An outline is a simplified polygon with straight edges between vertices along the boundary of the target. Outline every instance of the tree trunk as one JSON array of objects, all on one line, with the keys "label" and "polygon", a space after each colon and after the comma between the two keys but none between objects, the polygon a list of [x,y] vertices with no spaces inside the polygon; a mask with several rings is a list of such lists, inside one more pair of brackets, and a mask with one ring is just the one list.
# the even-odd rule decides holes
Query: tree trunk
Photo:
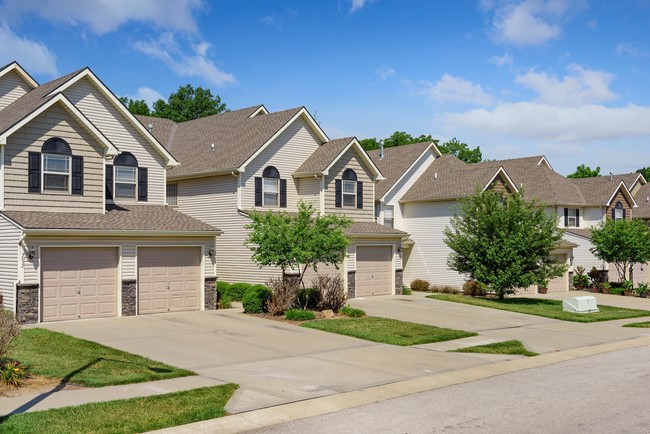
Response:
[{"label": "tree trunk", "polygon": [[629,279],[632,284],[632,287],[634,287],[633,273],[633,269],[634,263],[630,263],[629,269],[629,273],[630,279]]}]

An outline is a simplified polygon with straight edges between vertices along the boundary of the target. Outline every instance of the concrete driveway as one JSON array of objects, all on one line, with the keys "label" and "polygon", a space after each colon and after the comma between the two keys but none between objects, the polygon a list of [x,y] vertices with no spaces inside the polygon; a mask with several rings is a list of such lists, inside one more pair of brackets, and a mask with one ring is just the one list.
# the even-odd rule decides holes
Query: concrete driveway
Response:
[{"label": "concrete driveway", "polygon": [[501,311],[427,299],[421,293],[411,296],[391,296],[352,300],[351,305],[365,309],[369,315],[390,317],[410,321],[479,332],[481,336],[462,340],[408,347],[385,345],[305,328],[243,314],[238,309],[164,314],[133,317],[63,322],[40,325],[49,329],[67,333],[194,371],[201,376],[217,380],[238,383],[241,387],[227,406],[228,412],[235,413],[412,379],[455,370],[499,362],[516,356],[447,353],[450,348],[509,339],[521,339],[532,351],[547,352],[627,339],[650,334],[648,329],[621,328],[621,321],[592,324],[578,324]]}]

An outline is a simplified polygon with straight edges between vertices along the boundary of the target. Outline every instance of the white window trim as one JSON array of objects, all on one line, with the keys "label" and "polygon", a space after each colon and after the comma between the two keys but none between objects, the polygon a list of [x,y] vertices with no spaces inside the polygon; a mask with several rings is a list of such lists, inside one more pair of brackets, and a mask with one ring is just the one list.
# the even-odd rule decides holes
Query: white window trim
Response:
[{"label": "white window trim", "polygon": [[[280,178],[276,178],[262,177],[262,207],[280,207]],[[277,198],[275,203],[269,204],[266,203],[266,184],[267,180],[276,182],[276,193],[268,193],[271,194],[276,194]]]},{"label": "white window trim", "polygon": [[621,208],[617,208],[615,204],[614,211],[614,220],[623,220],[623,213],[624,209],[621,205]]},{"label": "white window trim", "polygon": [[[394,206],[392,205],[388,205],[384,207],[384,210],[383,225],[392,228],[394,228],[394,216],[395,218],[394,211]],[[387,220],[390,221],[390,225],[387,224],[386,211],[387,211],[390,210],[390,219]]]},{"label": "white window trim", "polygon": [[[56,194],[71,194],[72,180],[72,157],[69,155],[56,154],[48,153],[41,153],[41,193]],[[51,156],[65,158],[67,159],[68,172],[67,175],[68,176],[67,189],[66,191],[62,190],[50,190],[46,189],[45,182],[45,178],[47,174],[56,175],[65,175],[61,172],[46,172],[45,167],[45,160],[46,156]]]},{"label": "white window trim", "polygon": [[[138,167],[133,166],[113,165],[113,194],[114,200],[131,200],[138,201]],[[121,167],[124,168],[129,168],[134,169],[134,183],[126,182],[118,182],[117,177],[117,168]],[[134,184],[134,197],[125,197],[117,195],[117,184]]]},{"label": "white window trim", "polygon": [[[576,208],[567,208],[567,227],[571,227],[578,228],[580,227],[578,219],[578,209]],[[575,224],[571,224],[572,218],[574,223]],[[573,216],[572,217],[571,212],[573,212]]]},{"label": "white window trim", "polygon": [[[351,208],[356,208],[357,206],[357,181],[346,180],[342,180],[341,193],[342,193],[341,202],[342,207]],[[346,193],[345,191],[345,187],[346,183],[354,184],[353,193]],[[345,202],[345,197],[346,195],[351,196],[353,196],[354,203],[351,205],[346,205]]]},{"label": "white window trim", "polygon": [[[178,206],[178,183],[168,183],[170,184],[166,184],[166,203],[170,206],[174,206],[172,207]],[[175,186],[175,195],[172,195],[174,196],[168,194],[171,186]],[[173,197],[175,203],[172,204],[170,200],[169,201],[170,197]]]},{"label": "white window trim", "polygon": [[4,167],[5,149],[5,145],[0,145],[0,210],[4,210],[4,193],[5,177],[4,173],[5,171]]}]

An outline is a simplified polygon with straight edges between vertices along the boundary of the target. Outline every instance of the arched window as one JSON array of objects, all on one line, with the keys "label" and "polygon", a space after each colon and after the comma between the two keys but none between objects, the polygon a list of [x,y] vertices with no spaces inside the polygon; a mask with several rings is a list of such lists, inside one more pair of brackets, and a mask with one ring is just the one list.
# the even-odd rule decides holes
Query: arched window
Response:
[{"label": "arched window", "polygon": [[613,216],[614,220],[618,220],[626,218],[625,217],[625,211],[621,202],[619,200],[615,205]]},{"label": "arched window", "polygon": [[43,180],[43,191],[66,192],[70,192],[71,166],[72,152],[68,143],[64,140],[60,138],[51,138],[44,143],[41,150],[42,154]]},{"label": "arched window", "polygon": [[280,175],[278,170],[272,166],[267,166],[263,172],[263,206],[279,206],[280,188]]},{"label": "arched window", "polygon": [[138,174],[138,163],[136,158],[130,152],[124,152],[115,158],[114,163],[115,198],[119,198],[136,199],[136,195],[138,182],[137,172]]},{"label": "arched window", "polygon": [[354,170],[350,169],[346,169],[343,173],[342,178],[342,203],[344,207],[357,207],[357,176]]}]

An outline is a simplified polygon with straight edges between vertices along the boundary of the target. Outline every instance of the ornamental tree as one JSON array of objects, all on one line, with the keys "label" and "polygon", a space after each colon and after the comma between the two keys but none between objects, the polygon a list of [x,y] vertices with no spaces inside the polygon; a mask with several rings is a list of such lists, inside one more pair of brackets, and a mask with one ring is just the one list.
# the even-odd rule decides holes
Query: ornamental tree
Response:
[{"label": "ornamental tree", "polygon": [[592,231],[591,242],[595,246],[589,250],[599,259],[615,265],[620,281],[627,280],[629,270],[629,280],[633,281],[633,267],[635,263],[644,263],[650,261],[650,228],[640,220],[616,220],[608,219]]},{"label": "ornamental tree", "polygon": [[561,276],[566,270],[566,265],[558,262],[551,257],[551,253],[557,246],[563,235],[563,230],[558,227],[556,217],[546,213],[544,205],[535,201],[525,202],[522,192],[506,195],[489,190],[477,193],[464,199],[451,220],[451,226],[444,229],[444,243],[452,249],[447,262],[451,269],[466,275],[471,279],[486,285],[502,299],[508,294],[516,293],[516,288],[524,288]]},{"label": "ornamental tree", "polygon": [[333,265],[338,269],[338,265],[342,263],[349,241],[343,230],[352,225],[352,220],[345,216],[336,214],[315,215],[315,209],[311,203],[300,201],[298,205],[298,213],[290,214],[285,211],[279,212],[268,211],[264,212],[254,211],[250,213],[251,223],[245,226],[250,232],[244,244],[252,251],[252,259],[260,268],[264,266],[275,266],[281,268],[284,280],[288,270],[302,267],[298,283],[302,283],[306,269],[313,268],[316,272],[318,264]]}]

